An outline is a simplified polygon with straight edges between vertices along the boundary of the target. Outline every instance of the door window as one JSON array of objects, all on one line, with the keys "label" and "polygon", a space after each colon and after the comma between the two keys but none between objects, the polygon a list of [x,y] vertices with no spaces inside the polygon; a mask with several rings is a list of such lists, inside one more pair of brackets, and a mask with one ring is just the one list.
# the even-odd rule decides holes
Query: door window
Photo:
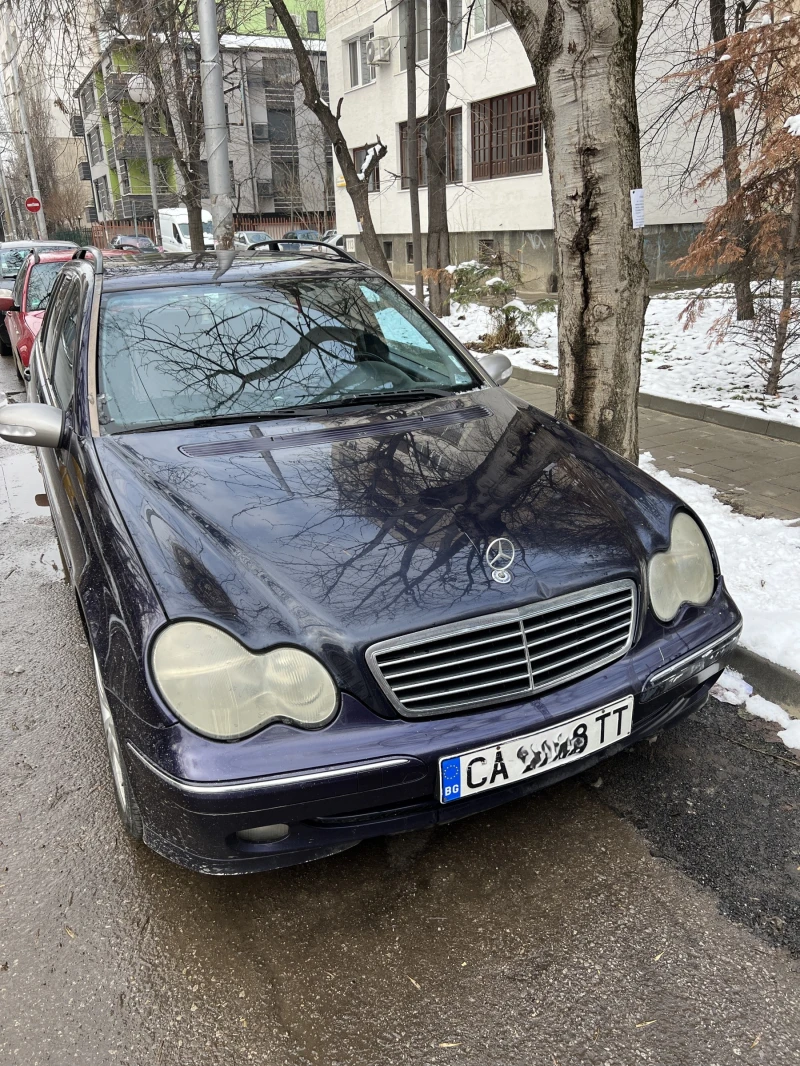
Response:
[{"label": "door window", "polygon": [[63,309],[56,324],[56,334],[52,382],[56,396],[62,408],[66,408],[71,402],[74,390],[74,365],[82,316],[81,284],[79,278],[69,278],[69,285],[64,294],[63,301]]},{"label": "door window", "polygon": [[50,377],[55,349],[57,334],[58,319],[63,307],[63,297],[67,290],[69,279],[68,275],[62,275],[57,281],[51,296],[50,309],[45,318],[41,344],[43,372],[46,377]]}]

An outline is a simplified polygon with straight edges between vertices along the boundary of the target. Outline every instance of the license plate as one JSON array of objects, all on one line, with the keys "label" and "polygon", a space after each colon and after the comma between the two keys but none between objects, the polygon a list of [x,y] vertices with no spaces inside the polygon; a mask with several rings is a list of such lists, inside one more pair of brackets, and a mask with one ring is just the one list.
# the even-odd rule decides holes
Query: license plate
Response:
[{"label": "license plate", "polygon": [[632,728],[633,697],[629,696],[558,725],[480,749],[440,759],[440,801],[446,803],[526,779],[557,766],[576,761],[629,735]]}]

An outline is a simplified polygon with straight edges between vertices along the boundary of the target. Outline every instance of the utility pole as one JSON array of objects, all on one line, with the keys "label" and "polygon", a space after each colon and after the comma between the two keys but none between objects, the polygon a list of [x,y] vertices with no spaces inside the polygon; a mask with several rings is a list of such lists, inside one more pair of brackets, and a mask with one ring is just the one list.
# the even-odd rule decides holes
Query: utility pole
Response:
[{"label": "utility pole", "polygon": [[[24,87],[19,74],[17,61],[18,41],[15,22],[9,5],[7,12],[10,22],[10,31],[7,48],[10,53],[10,63],[20,125],[20,131],[24,142],[31,187],[31,195],[41,202],[42,198],[40,193],[33,154],[26,109]],[[35,215],[35,219],[39,240],[47,240],[47,228],[43,205]]]},{"label": "utility pole", "polygon": [[200,67],[206,150],[215,242],[218,250],[233,250],[233,210],[228,145],[228,132],[225,111],[222,64],[220,52],[215,0],[197,0],[198,23],[201,59]]}]

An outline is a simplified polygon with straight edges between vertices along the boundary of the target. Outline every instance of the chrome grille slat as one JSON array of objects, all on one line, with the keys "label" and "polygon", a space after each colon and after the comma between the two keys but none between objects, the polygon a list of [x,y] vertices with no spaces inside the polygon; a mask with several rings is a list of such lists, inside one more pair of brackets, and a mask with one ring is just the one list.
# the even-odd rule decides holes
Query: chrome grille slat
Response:
[{"label": "chrome grille slat", "polygon": [[414,633],[373,645],[367,652],[367,662],[388,698],[403,716],[424,717],[495,704],[534,695],[589,673],[623,656],[632,644],[637,616],[636,586],[627,578],[522,607]]},{"label": "chrome grille slat", "polygon": [[[484,667],[477,670],[436,677],[439,683],[459,680],[465,677],[471,677],[501,670],[513,669],[519,667],[527,669],[527,660],[524,656],[511,662]],[[396,693],[431,684],[430,679],[393,686]]]}]

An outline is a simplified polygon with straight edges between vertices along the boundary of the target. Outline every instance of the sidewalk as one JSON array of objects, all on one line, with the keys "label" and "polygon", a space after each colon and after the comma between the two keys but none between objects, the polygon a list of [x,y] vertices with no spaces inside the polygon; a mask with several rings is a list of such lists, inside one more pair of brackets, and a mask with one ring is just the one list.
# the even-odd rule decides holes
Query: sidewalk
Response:
[{"label": "sidewalk", "polygon": [[[800,444],[778,440],[640,407],[640,451],[650,451],[658,467],[673,475],[690,478],[710,485],[717,489],[719,498],[739,512],[756,517],[770,516],[787,520],[800,519]],[[506,387],[524,399],[550,413],[554,410],[555,388],[522,380],[514,376]]]}]

